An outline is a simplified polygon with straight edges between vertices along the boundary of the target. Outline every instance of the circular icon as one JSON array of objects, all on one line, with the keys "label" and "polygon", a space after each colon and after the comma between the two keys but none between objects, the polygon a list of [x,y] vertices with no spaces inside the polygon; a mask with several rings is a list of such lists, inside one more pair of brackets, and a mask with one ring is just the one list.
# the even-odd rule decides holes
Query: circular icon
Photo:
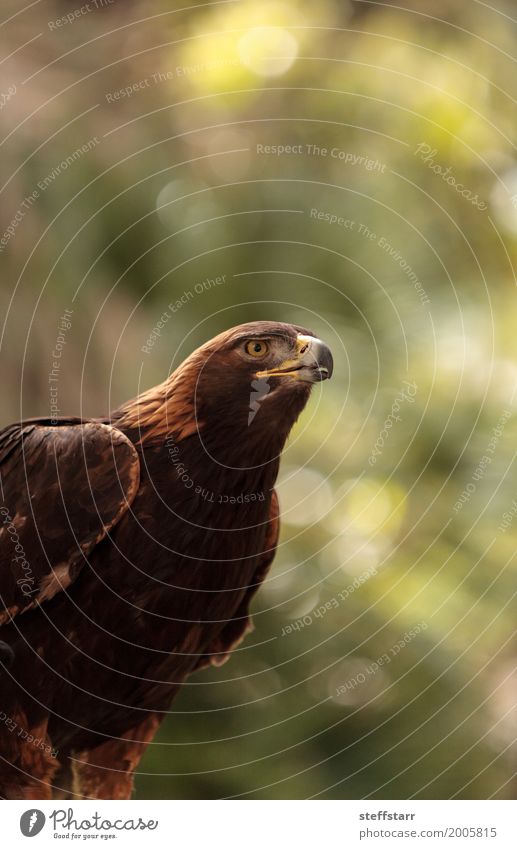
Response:
[{"label": "circular icon", "polygon": [[23,835],[29,837],[37,835],[42,829],[45,823],[45,815],[40,809],[30,809],[23,813],[20,819],[20,829]]}]

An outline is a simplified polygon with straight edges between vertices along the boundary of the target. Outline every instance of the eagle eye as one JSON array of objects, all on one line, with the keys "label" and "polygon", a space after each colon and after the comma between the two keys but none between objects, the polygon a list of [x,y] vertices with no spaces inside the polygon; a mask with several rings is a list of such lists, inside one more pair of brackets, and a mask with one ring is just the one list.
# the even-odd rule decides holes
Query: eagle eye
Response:
[{"label": "eagle eye", "polygon": [[269,349],[269,345],[265,341],[257,339],[247,341],[245,345],[245,350],[247,354],[255,358],[262,358],[268,353]]}]

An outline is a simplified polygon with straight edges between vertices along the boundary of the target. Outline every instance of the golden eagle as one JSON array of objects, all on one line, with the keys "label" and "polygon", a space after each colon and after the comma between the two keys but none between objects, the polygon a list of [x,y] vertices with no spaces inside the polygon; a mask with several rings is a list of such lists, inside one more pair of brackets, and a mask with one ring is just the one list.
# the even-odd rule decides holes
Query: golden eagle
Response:
[{"label": "golden eagle", "polygon": [[0,797],[14,799],[79,797],[125,799],[131,795],[135,768],[186,676],[206,665],[221,664],[250,628],[249,604],[275,557],[279,524],[275,486],[280,454],[291,428],[308,400],[312,384],[332,376],[332,358],[328,347],[308,330],[280,322],[251,322],[223,332],[191,354],[164,383],[120,407],[106,419],[31,419],[0,430]]}]

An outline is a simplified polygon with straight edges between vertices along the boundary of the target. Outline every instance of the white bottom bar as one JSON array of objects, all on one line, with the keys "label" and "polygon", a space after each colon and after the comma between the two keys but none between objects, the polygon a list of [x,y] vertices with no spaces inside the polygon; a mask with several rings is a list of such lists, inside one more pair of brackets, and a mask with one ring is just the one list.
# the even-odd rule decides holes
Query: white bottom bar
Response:
[{"label": "white bottom bar", "polygon": [[146,846],[180,846],[184,849],[231,849],[238,846],[254,849],[282,849],[288,847],[307,849],[328,845],[331,849],[357,847],[412,847],[493,847],[499,849],[515,849],[517,845],[516,803],[512,801],[217,801],[112,801],[46,802],[37,800],[32,803],[15,801],[2,803],[3,846],[27,846],[27,840],[34,836],[38,847],[81,845]]}]

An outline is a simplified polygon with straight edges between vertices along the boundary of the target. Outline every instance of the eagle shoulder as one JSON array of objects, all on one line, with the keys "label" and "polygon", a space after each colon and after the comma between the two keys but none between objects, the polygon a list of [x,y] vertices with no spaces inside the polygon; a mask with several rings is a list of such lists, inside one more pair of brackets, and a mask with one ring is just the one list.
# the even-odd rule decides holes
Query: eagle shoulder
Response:
[{"label": "eagle shoulder", "polygon": [[140,461],[135,447],[121,431],[105,423],[78,419],[53,422],[46,420],[33,420],[12,425],[0,431],[0,625],[26,610],[44,602],[66,588],[73,582],[89,554],[119,521],[129,508],[137,493],[140,479]]}]

